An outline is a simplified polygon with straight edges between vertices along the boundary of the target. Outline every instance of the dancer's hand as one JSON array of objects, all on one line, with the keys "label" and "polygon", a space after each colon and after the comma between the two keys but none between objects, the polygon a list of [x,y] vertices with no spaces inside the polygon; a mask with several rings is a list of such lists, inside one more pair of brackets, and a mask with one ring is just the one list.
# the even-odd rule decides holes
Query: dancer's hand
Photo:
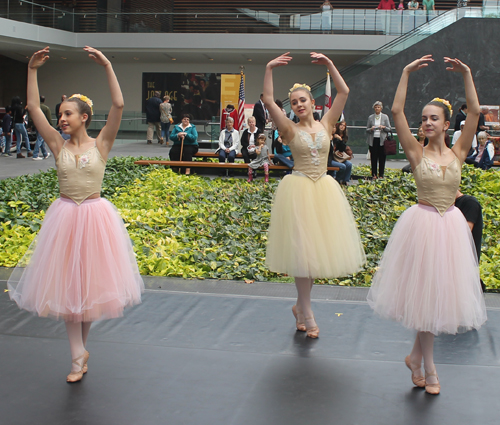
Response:
[{"label": "dancer's hand", "polygon": [[311,52],[310,55],[312,59],[312,61],[311,62],[315,64],[324,65],[328,66],[331,63],[333,63],[328,57],[321,53],[313,52]]},{"label": "dancer's hand", "polygon": [[429,62],[434,62],[434,59],[433,59],[431,54],[423,56],[419,59],[418,59],[407,65],[404,69],[405,70],[411,73],[412,72],[419,70],[424,67],[427,67]]},{"label": "dancer's hand", "polygon": [[287,52],[270,61],[267,65],[268,68],[272,69],[276,67],[281,66],[287,65],[290,60],[292,60],[292,57],[288,55],[291,52]]},{"label": "dancer's hand", "polygon": [[453,72],[458,72],[464,74],[470,72],[470,68],[465,64],[456,58],[454,59],[448,57],[444,57],[444,62],[450,65],[452,65],[446,68],[446,70]]},{"label": "dancer's hand", "polygon": [[43,49],[38,51],[33,54],[29,62],[29,68],[32,69],[37,69],[43,65],[49,58],[48,54],[49,52],[49,46],[48,46]]},{"label": "dancer's hand", "polygon": [[98,50],[89,46],[84,46],[84,50],[89,53],[89,57],[95,61],[98,65],[105,66],[109,64],[110,64],[110,62],[101,51]]}]

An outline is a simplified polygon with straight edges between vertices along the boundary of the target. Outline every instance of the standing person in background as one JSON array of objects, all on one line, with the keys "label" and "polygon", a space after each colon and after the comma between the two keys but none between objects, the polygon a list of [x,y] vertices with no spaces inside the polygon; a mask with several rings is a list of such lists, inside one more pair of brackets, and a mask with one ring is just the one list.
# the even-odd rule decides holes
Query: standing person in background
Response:
[{"label": "standing person in background", "polygon": [[59,129],[59,122],[58,124],[59,119],[59,115],[60,107],[63,101],[64,102],[67,98],[67,97],[64,93],[61,97],[61,102],[56,105],[55,107],[55,111],[57,123],[56,128]]},{"label": "standing person in background", "polygon": [[163,97],[163,101],[160,105],[161,118],[161,136],[165,143],[168,147],[169,134],[169,130],[170,126],[173,121],[172,116],[172,106],[169,102],[171,98],[167,95]]},{"label": "standing person in background", "polygon": [[24,140],[28,158],[33,156],[30,145],[29,140],[28,134],[26,128],[24,118],[26,111],[22,104],[21,99],[17,96],[12,99],[12,103],[11,105],[15,136],[16,134],[16,146],[17,158],[26,158],[21,152],[21,144],[23,140]]},{"label": "standing person in background", "polygon": [[[224,110],[222,111],[221,118],[221,123],[220,127],[222,132],[226,127],[227,118],[229,118],[229,117],[233,119],[233,123],[236,123],[238,119],[238,112],[232,104],[228,104]],[[239,130],[235,125],[234,127],[238,130]]]},{"label": "standing person in background", "polygon": [[418,1],[414,0],[412,0],[408,2],[408,9],[411,10],[417,10],[419,9],[419,5]]},{"label": "standing person in background", "polygon": [[[435,4],[434,0],[422,0],[422,6],[424,11],[425,9],[426,13],[426,17],[427,21],[428,21],[434,17],[435,5]],[[432,14],[432,18],[431,16]]]},{"label": "standing person in background", "polygon": [[330,33],[331,29],[331,22],[333,7],[330,2],[331,1],[325,0],[321,6],[320,7],[320,8],[322,12],[322,28],[321,26],[322,33]]},{"label": "standing person in background", "polygon": [[254,116],[256,120],[256,125],[259,130],[260,133],[264,133],[264,130],[267,123],[268,122],[266,108],[263,101],[263,94],[261,94],[260,97],[259,102],[255,103],[252,116]]},{"label": "standing person in background", "polygon": [[161,118],[160,105],[162,102],[160,98],[162,92],[158,91],[154,91],[154,96],[149,98],[146,102],[146,120],[148,124],[147,135],[147,144],[151,144],[154,136],[154,131],[156,128],[156,133],[159,144],[163,144],[163,140],[161,134]]},{"label": "standing person in background", "polygon": [[461,123],[466,121],[465,120],[467,115],[467,106],[466,104],[462,104],[456,116],[455,121],[454,127],[454,131],[458,131],[461,127]]},{"label": "standing person in background", "polygon": [[[373,105],[375,113],[369,116],[366,129],[367,137],[366,141],[369,146],[371,164],[372,178],[375,179],[378,177],[383,179],[385,169],[386,155],[384,149],[384,143],[388,135],[391,131],[390,121],[387,115],[382,113],[383,103],[377,100]],[[378,175],[377,172],[377,163],[378,165]]]},{"label": "standing person in background", "polygon": [[[33,152],[33,160],[43,160],[38,155],[40,149],[42,152],[43,159],[50,157],[50,153],[46,150],[45,143],[43,138],[38,130],[35,125],[37,138]],[[45,96],[40,96],[40,108],[47,120],[50,125],[53,126],[50,109],[45,103]]]},{"label": "standing person in background", "polygon": [[6,112],[3,118],[2,127],[5,139],[5,148],[3,154],[3,156],[13,156],[10,152],[11,148],[11,142],[12,119],[11,114],[12,114],[10,106],[6,106],[5,109]]},{"label": "standing person in background", "polygon": [[380,2],[376,9],[377,10],[395,10],[396,8],[395,4],[393,0],[380,0]]}]

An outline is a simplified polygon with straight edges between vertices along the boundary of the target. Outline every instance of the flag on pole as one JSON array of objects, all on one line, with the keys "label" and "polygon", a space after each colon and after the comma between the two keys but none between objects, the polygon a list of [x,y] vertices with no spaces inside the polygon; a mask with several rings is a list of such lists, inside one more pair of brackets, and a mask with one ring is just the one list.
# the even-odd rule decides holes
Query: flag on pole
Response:
[{"label": "flag on pole", "polygon": [[241,77],[239,93],[238,108],[238,117],[237,122],[235,126],[236,129],[239,130],[241,129],[244,123],[245,117],[245,111],[244,113],[245,105],[245,96],[244,81],[244,77],[243,68],[241,71]]},{"label": "flag on pole", "polygon": [[323,116],[329,111],[332,105],[331,92],[330,74],[327,72],[326,84],[325,91],[325,99],[324,103]]}]

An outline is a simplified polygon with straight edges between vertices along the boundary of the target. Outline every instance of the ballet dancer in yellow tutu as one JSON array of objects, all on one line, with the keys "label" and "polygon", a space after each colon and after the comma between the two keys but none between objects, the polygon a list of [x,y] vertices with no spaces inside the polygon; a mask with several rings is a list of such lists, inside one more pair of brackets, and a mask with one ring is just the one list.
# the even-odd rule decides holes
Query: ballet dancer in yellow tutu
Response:
[{"label": "ballet dancer in yellow tutu", "polygon": [[319,331],[311,306],[311,290],[315,278],[333,278],[354,273],[360,269],[365,261],[365,255],[351,209],[340,186],[327,172],[327,162],[329,150],[330,136],[341,114],[350,90],[331,60],[321,53],[311,52],[312,63],[326,66],[338,91],[331,108],[318,123],[313,117],[315,102],[309,87],[304,84],[295,84],[289,92],[291,108],[300,121],[296,124],[286,117],[274,102],[272,69],[288,64],[292,57],[286,53],[267,63],[264,81],[264,103],[281,132],[283,144],[290,147],[294,160],[293,172],[283,178],[276,192],[271,214],[271,222],[269,230],[266,263],[270,270],[294,276],[298,295],[296,304],[291,308],[296,319],[297,330],[306,331],[308,337],[317,338]]}]

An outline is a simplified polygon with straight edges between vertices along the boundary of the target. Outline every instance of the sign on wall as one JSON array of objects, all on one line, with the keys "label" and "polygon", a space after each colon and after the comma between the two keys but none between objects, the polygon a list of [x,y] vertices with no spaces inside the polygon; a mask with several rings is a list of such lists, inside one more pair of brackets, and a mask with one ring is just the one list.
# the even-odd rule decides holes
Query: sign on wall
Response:
[{"label": "sign on wall", "polygon": [[161,97],[168,95],[173,108],[173,112],[174,122],[179,122],[183,114],[191,114],[194,120],[212,120],[212,117],[220,116],[220,108],[221,74],[211,73],[155,73],[143,73],[142,96],[143,94],[142,112],[145,112],[146,101],[157,91],[161,92]]}]

